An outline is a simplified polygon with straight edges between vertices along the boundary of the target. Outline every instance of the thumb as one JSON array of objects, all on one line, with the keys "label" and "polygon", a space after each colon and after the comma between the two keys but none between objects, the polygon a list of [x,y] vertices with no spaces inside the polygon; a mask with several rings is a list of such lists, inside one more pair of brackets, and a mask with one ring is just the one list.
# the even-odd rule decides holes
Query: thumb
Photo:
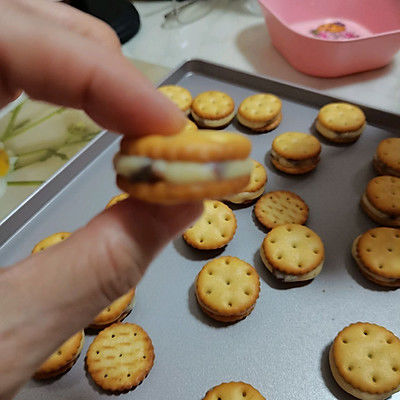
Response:
[{"label": "thumb", "polygon": [[96,315],[114,300],[136,286],[149,264],[163,247],[200,214],[201,207],[200,203],[174,206],[155,206],[131,199],[127,199],[105,211],[93,219],[89,224],[75,232],[66,240],[26,259],[14,266],[5,270],[0,279],[0,291],[2,295],[2,306],[0,310],[0,349],[4,360],[9,360],[16,368],[0,368],[0,398],[6,392],[15,390],[30,377],[45,359],[70,336],[90,324]]},{"label": "thumb", "polygon": [[95,238],[95,248],[85,249],[95,254],[100,260],[88,264],[87,268],[92,269],[99,281],[99,287],[108,299],[112,300],[126,292],[131,288],[136,286],[149,264],[163,247],[185,229],[202,211],[202,203],[195,203],[182,205],[166,206],[154,205],[129,198],[113,206],[90,222],[84,229],[77,233],[75,240],[80,243],[85,238]]}]

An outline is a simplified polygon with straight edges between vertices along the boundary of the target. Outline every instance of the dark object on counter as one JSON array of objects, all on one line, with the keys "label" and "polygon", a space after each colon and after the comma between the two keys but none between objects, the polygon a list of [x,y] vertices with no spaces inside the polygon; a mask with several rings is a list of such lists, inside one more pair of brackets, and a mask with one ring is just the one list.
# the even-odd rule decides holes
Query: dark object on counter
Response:
[{"label": "dark object on counter", "polygon": [[139,15],[135,7],[127,0],[64,0],[64,2],[78,9],[94,16],[106,22],[115,30],[122,44],[123,44],[136,35],[140,28],[140,20]]}]

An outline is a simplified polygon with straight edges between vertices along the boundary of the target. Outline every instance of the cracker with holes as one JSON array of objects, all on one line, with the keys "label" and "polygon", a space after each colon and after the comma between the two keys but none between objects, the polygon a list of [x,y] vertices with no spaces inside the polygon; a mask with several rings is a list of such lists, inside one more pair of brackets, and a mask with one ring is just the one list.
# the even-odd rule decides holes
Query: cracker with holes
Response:
[{"label": "cracker with holes", "polygon": [[208,91],[200,94],[194,98],[191,109],[191,115],[198,126],[205,128],[217,129],[225,127],[232,121],[235,115],[235,105],[233,99],[226,93],[219,91]]},{"label": "cracker with holes", "polygon": [[127,323],[116,323],[101,331],[94,340],[87,351],[86,360],[87,369],[94,382],[106,391],[119,392],[129,390],[139,385],[147,376],[152,368],[154,361],[154,351],[151,339],[145,331],[138,325]]},{"label": "cracker with holes", "polygon": [[273,141],[270,156],[272,164],[279,170],[286,173],[295,175],[307,173],[315,169],[320,161],[321,144],[314,136],[299,132],[287,132],[277,136]]},{"label": "cracker with holes", "polygon": [[230,382],[228,383],[223,383],[209,390],[203,400],[262,400],[266,399],[255,388],[248,384],[243,382]]},{"label": "cracker with holes", "polygon": [[324,261],[324,246],[319,236],[313,231],[307,227],[297,224],[286,224],[274,228],[266,235],[261,246],[260,253],[263,262],[267,268],[276,278],[285,282],[292,282],[305,281],[313,279],[321,272]]},{"label": "cracker with holes", "polygon": [[192,97],[190,92],[186,89],[180,86],[174,85],[166,85],[158,88],[158,91],[167,97],[174,103],[175,103],[177,107],[187,115],[190,113],[190,109],[192,102]]},{"label": "cracker with holes", "polygon": [[214,200],[207,200],[203,202],[204,209],[202,215],[195,223],[195,224],[186,230],[183,235],[184,240],[190,245],[195,248],[203,250],[214,250],[225,246],[231,241],[235,234],[237,225],[236,218],[232,210],[222,202]]},{"label": "cracker with holes", "polygon": [[84,331],[80,331],[65,342],[46,360],[34,374],[33,379],[42,380],[53,378],[62,374],[70,370],[77,360],[81,352],[84,342]]},{"label": "cracker with holes", "polygon": [[369,230],[355,239],[353,243],[352,254],[360,269],[364,276],[375,283],[383,286],[396,287],[400,287],[400,229],[384,227],[380,227]]},{"label": "cracker with holes", "polygon": [[269,229],[275,228],[277,226],[289,223],[300,224],[305,224],[308,218],[309,213],[309,209],[307,205],[301,197],[289,191],[272,191],[262,196],[257,202],[254,209],[255,216],[260,223]]},{"label": "cracker with holes", "polygon": [[106,206],[106,209],[111,207],[120,202],[128,198],[129,196],[130,195],[126,193],[122,193],[120,194],[115,196],[111,198],[111,199]]},{"label": "cracker with holes", "polygon": [[378,173],[382,175],[390,175],[400,177],[400,138],[389,138],[381,141],[378,146],[373,161],[374,166]]},{"label": "cracker with holes", "polygon": [[374,324],[357,322],[343,329],[336,337],[331,347],[329,355],[329,362],[333,376],[340,387],[358,399],[367,400],[381,400],[386,399],[400,390],[400,340],[391,332],[383,327]]},{"label": "cracker with holes", "polygon": [[243,100],[238,109],[237,118],[240,124],[256,132],[267,132],[276,128],[280,123],[282,119],[282,112],[281,114],[282,105],[281,101],[277,96],[266,93],[261,93],[259,94],[253,95]]},{"label": "cracker with holes", "polygon": [[206,314],[217,321],[228,322],[234,322],[243,319],[251,313],[259,296],[260,286],[259,276],[255,269],[249,264],[235,257],[228,256],[224,256],[215,259],[207,263],[202,269],[198,275],[196,281],[196,295],[199,305]]},{"label": "cracker with holes", "polygon": [[130,291],[116,300],[98,314],[89,326],[89,328],[96,329],[102,329],[105,327],[117,322],[120,322],[128,316],[132,310],[134,305],[135,293],[135,289],[131,289]]},{"label": "cracker with holes", "polygon": [[225,200],[229,201],[235,204],[246,204],[251,202],[261,196],[264,192],[265,186],[267,182],[267,173],[265,167],[257,161],[252,160],[252,169],[250,177],[250,181],[248,185],[244,188],[242,192],[231,196],[227,196]]},{"label": "cracker with holes", "polygon": [[321,108],[317,117],[315,125],[318,132],[324,137],[330,141],[337,143],[352,143],[359,139],[366,125],[366,117],[362,110],[357,106],[346,103],[339,102],[337,103],[331,103]]},{"label": "cracker with holes", "polygon": [[54,234],[53,234],[42,240],[38,243],[35,246],[32,251],[32,254],[34,254],[44,250],[67,239],[71,234],[72,233],[66,232],[59,232]]},{"label": "cracker with holes", "polygon": [[374,221],[379,224],[392,227],[400,227],[400,178],[389,176],[380,176],[372,179],[368,184],[366,190],[361,199],[361,206],[365,213]]},{"label": "cracker with holes", "polygon": [[241,192],[249,182],[252,165],[249,155],[251,150],[251,142],[242,135],[235,133],[206,130],[191,130],[171,136],[152,135],[134,139],[124,138],[121,142],[121,149],[114,159],[114,164],[117,174],[117,183],[119,187],[133,197],[148,202],[166,204],[175,204],[212,198],[217,199]]}]

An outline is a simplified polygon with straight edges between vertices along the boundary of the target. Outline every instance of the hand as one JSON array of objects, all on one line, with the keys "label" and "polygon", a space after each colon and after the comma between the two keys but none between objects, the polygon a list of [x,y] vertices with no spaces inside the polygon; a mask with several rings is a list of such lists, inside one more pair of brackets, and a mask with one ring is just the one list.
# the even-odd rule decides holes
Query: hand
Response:
[{"label": "hand", "polygon": [[184,117],[171,102],[156,93],[154,88],[131,64],[121,53],[118,39],[110,27],[104,23],[65,4],[46,0],[0,0],[0,107],[15,97],[18,92],[22,89],[33,98],[71,107],[84,109],[93,119],[105,128],[128,135],[143,135],[156,132],[160,134],[169,134],[178,130],[184,125]]},{"label": "hand", "polygon": [[[12,267],[2,269],[0,280],[0,399],[10,398],[52,352],[71,335],[89,324],[98,312],[138,283],[150,262],[161,249],[200,213],[200,204],[176,206],[155,206],[128,199],[96,217],[86,226],[78,230],[66,241],[28,258]],[[105,128],[129,135],[162,134],[174,134],[184,125],[184,116],[174,105],[156,91],[131,65],[121,54],[118,40],[112,30],[105,24],[65,5],[44,0],[0,0],[0,105],[4,105],[18,94],[21,89],[34,98],[85,110],[93,119]]]}]

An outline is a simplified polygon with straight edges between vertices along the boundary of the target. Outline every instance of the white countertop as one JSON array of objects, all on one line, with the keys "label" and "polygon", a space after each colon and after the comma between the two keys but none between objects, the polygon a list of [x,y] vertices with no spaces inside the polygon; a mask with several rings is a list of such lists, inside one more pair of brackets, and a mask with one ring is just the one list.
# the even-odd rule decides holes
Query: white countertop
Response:
[{"label": "white countertop", "polygon": [[390,65],[382,69],[334,79],[316,78],[302,74],[291,67],[272,45],[262,15],[250,13],[246,6],[247,0],[207,0],[213,4],[212,10],[203,18],[193,23],[171,28],[162,27],[165,13],[171,10],[171,2],[161,1],[134,1],[142,19],[142,26],[139,34],[123,46],[124,55],[138,60],[173,68],[189,58],[200,58],[239,69],[248,72],[255,72],[318,90],[330,95],[400,114],[400,51]]}]

